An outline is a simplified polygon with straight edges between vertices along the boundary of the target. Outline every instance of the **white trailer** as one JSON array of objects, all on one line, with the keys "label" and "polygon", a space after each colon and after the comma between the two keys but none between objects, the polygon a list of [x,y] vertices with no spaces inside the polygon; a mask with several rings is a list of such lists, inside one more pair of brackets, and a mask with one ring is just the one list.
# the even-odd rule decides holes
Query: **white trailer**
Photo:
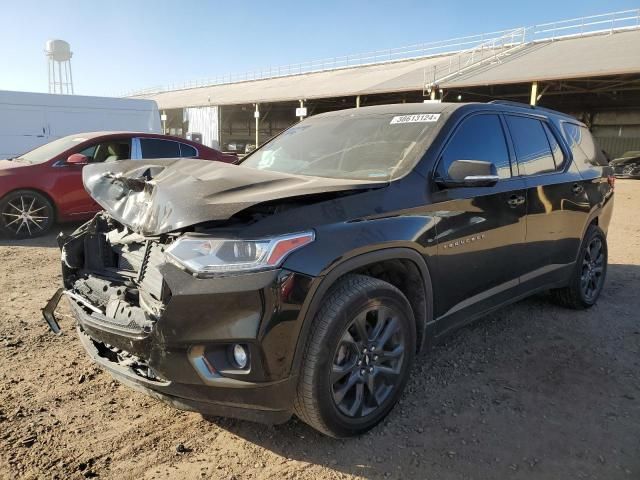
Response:
[{"label": "white trailer", "polygon": [[129,131],[161,133],[160,118],[157,105],[154,100],[50,94],[23,92],[0,91],[0,159],[17,156],[60,137],[78,133],[94,131]]}]

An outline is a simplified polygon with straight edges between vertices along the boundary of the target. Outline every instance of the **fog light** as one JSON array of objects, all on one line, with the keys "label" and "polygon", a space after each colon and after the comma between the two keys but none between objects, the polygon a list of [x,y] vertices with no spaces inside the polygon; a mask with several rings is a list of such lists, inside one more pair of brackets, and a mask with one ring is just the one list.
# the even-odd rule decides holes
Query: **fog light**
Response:
[{"label": "fog light", "polygon": [[239,344],[235,344],[233,347],[233,355],[235,363],[238,368],[243,369],[247,366],[248,362],[248,353],[246,349],[243,345]]}]

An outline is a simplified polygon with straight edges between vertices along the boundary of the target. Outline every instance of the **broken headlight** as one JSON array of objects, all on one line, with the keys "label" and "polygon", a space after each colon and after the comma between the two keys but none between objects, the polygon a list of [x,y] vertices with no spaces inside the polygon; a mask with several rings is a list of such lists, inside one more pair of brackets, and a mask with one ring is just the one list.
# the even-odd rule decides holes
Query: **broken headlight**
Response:
[{"label": "broken headlight", "polygon": [[288,254],[314,241],[315,235],[313,231],[280,236],[269,239],[255,240],[244,240],[195,237],[184,236],[175,241],[166,251],[168,259],[195,273],[202,274],[217,274],[258,271],[278,267]]}]

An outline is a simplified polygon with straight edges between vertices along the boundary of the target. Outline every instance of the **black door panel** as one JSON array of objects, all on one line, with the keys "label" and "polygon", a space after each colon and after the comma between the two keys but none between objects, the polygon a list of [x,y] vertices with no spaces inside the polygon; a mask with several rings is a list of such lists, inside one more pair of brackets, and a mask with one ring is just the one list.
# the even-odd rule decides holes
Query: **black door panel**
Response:
[{"label": "black door panel", "polygon": [[511,158],[502,120],[498,115],[482,113],[465,118],[453,133],[441,152],[436,170],[436,178],[447,179],[450,165],[457,160],[471,160],[491,162],[500,179],[494,186],[488,187],[439,189],[433,193],[433,200],[436,205],[437,257],[438,282],[434,282],[434,317],[438,319],[437,328],[441,332],[468,320],[473,313],[486,310],[502,302],[516,291],[522,271],[522,248],[525,238],[526,188],[524,181],[514,175]]},{"label": "black door panel", "polygon": [[[562,267],[573,265],[579,249],[582,235],[591,208],[579,174],[570,172],[527,178],[527,230],[526,241],[527,249],[524,261],[524,269],[527,281],[537,284],[526,286],[532,288],[551,282],[562,281],[571,270]],[[576,184],[583,188],[575,189]]]},{"label": "black door panel", "polygon": [[[500,181],[495,187],[453,189],[434,196],[434,202],[445,196],[450,197],[438,204],[436,229],[438,242],[436,267],[438,282],[434,282],[434,314],[440,331],[454,327],[470,318],[470,312],[486,310],[512,296],[517,288],[522,271],[523,249],[525,238],[526,190],[523,179],[516,178]],[[514,197],[519,200],[514,203]]]},{"label": "black door panel", "polygon": [[582,176],[573,163],[567,149],[562,147],[551,126],[538,118],[519,115],[507,115],[506,119],[516,155],[519,170],[526,182],[527,208],[526,233],[526,248],[523,257],[523,266],[522,287],[523,291],[566,281],[576,258],[590,207]]}]

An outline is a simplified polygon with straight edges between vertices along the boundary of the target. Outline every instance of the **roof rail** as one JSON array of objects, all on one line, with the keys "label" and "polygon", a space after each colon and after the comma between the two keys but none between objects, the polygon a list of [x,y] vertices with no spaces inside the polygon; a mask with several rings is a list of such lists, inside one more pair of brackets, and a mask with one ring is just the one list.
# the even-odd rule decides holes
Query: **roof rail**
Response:
[{"label": "roof rail", "polygon": [[518,107],[520,108],[537,110],[543,112],[547,112],[557,116],[560,116],[570,118],[576,121],[575,117],[565,113],[551,109],[539,106],[508,100],[501,100],[492,100],[486,103],[495,104],[509,106]]},{"label": "roof rail", "polygon": [[509,100],[502,100],[498,99],[496,100],[492,100],[487,103],[495,104],[499,104],[503,105],[514,106],[524,108],[532,108],[530,109],[541,108],[539,107],[528,104]]}]

